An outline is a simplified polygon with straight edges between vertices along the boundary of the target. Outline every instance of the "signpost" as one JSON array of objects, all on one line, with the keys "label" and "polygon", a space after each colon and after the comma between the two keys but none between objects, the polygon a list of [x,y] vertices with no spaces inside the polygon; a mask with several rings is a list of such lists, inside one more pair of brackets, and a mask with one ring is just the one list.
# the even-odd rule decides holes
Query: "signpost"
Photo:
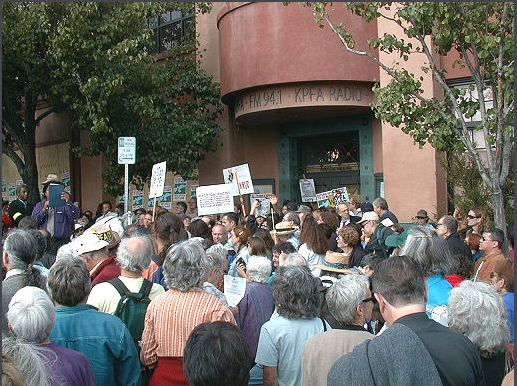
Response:
[{"label": "signpost", "polygon": [[124,179],[124,213],[128,213],[129,191],[129,179],[128,164],[135,164],[136,158],[136,137],[118,137],[118,164],[124,164],[125,168]]},{"label": "signpost", "polygon": [[154,198],[153,211],[153,215],[152,219],[155,220],[156,201],[157,197],[161,197],[163,195],[166,173],[166,161],[155,164],[152,169],[151,183],[149,193],[149,198]]}]

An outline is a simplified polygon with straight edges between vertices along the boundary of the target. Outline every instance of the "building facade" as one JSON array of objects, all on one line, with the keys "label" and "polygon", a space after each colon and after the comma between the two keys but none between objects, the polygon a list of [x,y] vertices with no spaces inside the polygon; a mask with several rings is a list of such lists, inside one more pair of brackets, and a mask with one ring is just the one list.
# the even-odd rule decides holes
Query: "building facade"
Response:
[{"label": "building facade", "polygon": [[[426,209],[430,215],[438,217],[447,212],[446,176],[440,162],[443,156],[427,145],[420,149],[407,134],[375,118],[371,108],[374,98],[372,87],[379,82],[382,86],[390,81],[389,76],[370,60],[347,52],[329,28],[319,28],[314,19],[311,8],[294,3],[287,5],[277,2],[253,3],[215,2],[210,13],[196,16],[196,29],[200,39],[203,67],[221,86],[221,97],[225,109],[218,121],[223,131],[217,141],[222,144],[216,152],[207,154],[205,160],[198,165],[200,186],[223,183],[222,169],[248,162],[257,193],[277,193],[280,199],[300,201],[299,178],[314,178],[317,193],[345,186],[351,194],[359,194],[363,200],[372,201],[382,195],[402,222],[410,222],[417,210]],[[64,147],[64,161],[45,166],[38,160],[40,179],[52,172],[70,172],[72,191],[84,210],[94,210],[103,199],[117,200],[102,194],[101,172],[103,167],[103,157],[76,159]],[[84,132],[75,136],[68,129],[66,116],[43,120],[37,139],[39,152],[46,153],[51,145],[60,144],[87,146],[88,139]],[[358,49],[367,49],[366,40],[387,33],[397,33],[390,22],[382,19],[367,23],[337,5],[332,17],[349,25]],[[413,55],[405,65],[408,70],[424,77],[425,96],[439,96],[442,91],[429,74],[418,73],[425,57]],[[437,57],[452,79],[464,79],[465,73],[451,67],[455,57]],[[17,179],[14,165],[3,155],[3,169],[11,185]],[[372,51],[384,61],[397,60],[384,53]],[[180,17],[184,29],[190,20]],[[168,46],[158,41],[159,52]],[[170,16],[168,25],[174,24]]]}]

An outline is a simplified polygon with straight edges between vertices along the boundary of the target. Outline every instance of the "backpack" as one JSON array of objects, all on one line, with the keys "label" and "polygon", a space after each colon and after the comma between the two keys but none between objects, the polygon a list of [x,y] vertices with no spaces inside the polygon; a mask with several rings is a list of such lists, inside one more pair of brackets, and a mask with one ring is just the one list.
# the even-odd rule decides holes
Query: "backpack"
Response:
[{"label": "backpack", "polygon": [[[392,233],[391,229],[385,227],[380,223],[377,229],[376,228],[375,235],[376,239],[374,244],[369,247],[369,253],[373,253],[379,257],[385,259],[390,256],[390,248],[385,245],[385,239],[388,235]],[[386,231],[388,233],[386,236]],[[366,252],[366,247],[365,250]]]},{"label": "backpack", "polygon": [[147,308],[150,302],[149,296],[153,283],[145,278],[139,292],[137,293],[130,292],[119,278],[115,278],[108,281],[111,284],[116,288],[121,297],[114,314],[116,316],[126,325],[134,341],[138,354],[140,354],[140,343],[144,327],[144,321]]}]

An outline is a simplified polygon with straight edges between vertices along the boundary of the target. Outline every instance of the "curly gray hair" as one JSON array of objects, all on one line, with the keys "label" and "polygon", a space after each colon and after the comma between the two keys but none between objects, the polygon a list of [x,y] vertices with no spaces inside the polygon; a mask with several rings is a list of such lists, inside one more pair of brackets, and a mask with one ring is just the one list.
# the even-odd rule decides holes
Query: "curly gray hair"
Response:
[{"label": "curly gray hair", "polygon": [[408,236],[403,247],[398,254],[401,256],[410,256],[415,262],[426,278],[435,274],[445,275],[453,273],[456,267],[455,262],[444,240],[433,230],[424,226],[414,226],[408,232]]},{"label": "curly gray hair", "polygon": [[319,290],[319,280],[313,276],[311,272],[307,266],[291,266],[289,267],[282,267],[278,269],[273,286],[273,293],[278,314],[289,319],[311,319],[318,316],[322,296]]},{"label": "curly gray hair", "polygon": [[186,292],[194,288],[201,288],[208,275],[210,262],[200,242],[195,240],[187,240],[180,243],[172,245],[167,252],[163,265],[163,273],[165,278],[165,282],[168,288],[174,288],[178,290]]},{"label": "curly gray hair", "polygon": [[121,239],[117,254],[116,259],[122,269],[131,272],[140,272],[149,267],[154,250],[153,243],[150,237],[143,235]]},{"label": "curly gray hair", "polygon": [[254,255],[249,257],[248,262],[246,266],[246,271],[249,277],[251,282],[265,283],[271,274],[272,269],[270,260],[264,256],[258,256]]},{"label": "curly gray hair", "polygon": [[507,317],[501,296],[497,293],[495,288],[488,283],[465,280],[456,287],[451,290],[448,306],[448,327],[462,334],[471,340],[479,350],[481,358],[489,358],[500,352],[504,352],[506,344],[510,341],[509,329],[507,323]]},{"label": "curly gray hair", "polygon": [[351,274],[349,275],[345,275],[338,280],[328,289],[325,296],[329,311],[337,321],[346,324],[352,324],[355,320],[357,315],[356,312],[357,308],[368,295],[369,282],[366,276],[359,274]]}]

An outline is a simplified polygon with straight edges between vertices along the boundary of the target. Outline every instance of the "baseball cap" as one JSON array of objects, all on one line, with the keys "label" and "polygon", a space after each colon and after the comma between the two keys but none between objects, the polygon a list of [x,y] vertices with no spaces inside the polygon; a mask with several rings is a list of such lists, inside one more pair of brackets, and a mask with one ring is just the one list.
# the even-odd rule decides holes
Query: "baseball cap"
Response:
[{"label": "baseball cap", "polygon": [[363,213],[363,215],[361,220],[356,223],[360,224],[369,221],[379,221],[379,217],[376,212],[371,211]]},{"label": "baseball cap", "polygon": [[312,212],[312,210],[309,206],[301,204],[295,212],[296,213],[300,213],[302,212],[307,214]]}]

